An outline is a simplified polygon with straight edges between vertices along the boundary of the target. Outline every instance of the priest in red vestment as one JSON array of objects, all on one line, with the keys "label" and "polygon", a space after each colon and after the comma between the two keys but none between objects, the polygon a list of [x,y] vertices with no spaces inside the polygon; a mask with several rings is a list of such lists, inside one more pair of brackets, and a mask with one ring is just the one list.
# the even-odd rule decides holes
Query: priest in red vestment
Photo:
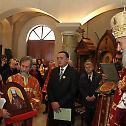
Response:
[{"label": "priest in red vestment", "polygon": [[112,17],[111,22],[112,30],[117,42],[119,42],[121,46],[123,54],[123,56],[122,61],[124,70],[123,71],[120,81],[118,83],[116,91],[114,95],[114,99],[111,107],[109,117],[107,126],[126,126],[126,14],[125,10],[122,12],[118,13],[114,16]]},{"label": "priest in red vestment", "polygon": [[[32,61],[31,57],[27,56],[25,57],[23,57],[20,61],[20,73],[13,75],[8,78],[7,82],[15,82],[19,84],[23,87],[24,87],[25,90],[27,94],[32,107],[34,109],[38,110],[38,113],[41,109],[41,106],[42,94],[40,86],[38,80],[36,78],[29,74],[30,69],[32,66]],[[29,119],[25,121],[19,124],[19,123],[16,125],[21,126],[32,126],[32,119]]]}]

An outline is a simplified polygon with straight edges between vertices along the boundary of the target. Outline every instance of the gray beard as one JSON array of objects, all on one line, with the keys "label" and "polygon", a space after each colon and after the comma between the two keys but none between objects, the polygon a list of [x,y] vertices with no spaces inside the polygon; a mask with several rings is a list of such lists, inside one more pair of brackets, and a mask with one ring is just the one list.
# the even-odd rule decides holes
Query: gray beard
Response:
[{"label": "gray beard", "polygon": [[123,50],[123,55],[122,60],[123,68],[126,68],[126,49]]},{"label": "gray beard", "polygon": [[21,75],[25,77],[28,77],[30,75],[28,73],[24,72],[20,72]]}]

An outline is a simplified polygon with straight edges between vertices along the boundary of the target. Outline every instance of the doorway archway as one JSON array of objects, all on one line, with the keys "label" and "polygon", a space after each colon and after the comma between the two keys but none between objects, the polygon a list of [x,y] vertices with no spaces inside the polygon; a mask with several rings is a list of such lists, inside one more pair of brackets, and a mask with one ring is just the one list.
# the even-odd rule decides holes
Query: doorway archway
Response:
[{"label": "doorway archway", "polygon": [[54,55],[55,38],[54,32],[48,27],[49,26],[44,25],[36,25],[38,26],[34,26],[29,32],[27,36],[27,55],[31,56],[36,59],[43,59],[48,62],[49,61],[53,59]]}]

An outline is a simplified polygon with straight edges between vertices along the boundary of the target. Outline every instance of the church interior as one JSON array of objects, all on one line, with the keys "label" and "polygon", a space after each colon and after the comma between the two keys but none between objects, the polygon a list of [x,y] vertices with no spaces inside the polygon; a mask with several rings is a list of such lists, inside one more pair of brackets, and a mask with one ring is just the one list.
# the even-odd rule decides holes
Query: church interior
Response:
[{"label": "church interior", "polygon": [[107,30],[111,30],[110,24],[110,20],[112,16],[119,12],[123,9],[124,2],[118,1],[119,0],[113,1],[108,1],[106,0],[103,2],[96,1],[96,2],[92,4],[92,1],[87,2],[81,1],[83,0],[71,2],[73,1],[64,1],[60,2],[54,1],[56,2],[44,1],[39,0],[37,1],[21,1],[23,2],[15,1],[11,2],[7,1],[1,2],[0,25],[1,29],[0,36],[1,40],[0,43],[2,46],[2,54],[4,54],[5,50],[9,52],[8,50],[11,50],[13,57],[21,57],[28,54],[30,50],[31,49],[27,49],[28,44],[27,43],[29,39],[28,39],[31,31],[39,25],[44,26],[48,26],[54,33],[55,39],[55,45],[51,51],[53,51],[53,54],[46,55],[48,56],[43,57],[43,54],[36,54],[37,59],[38,58],[46,58],[44,59],[48,61],[56,58],[55,57],[55,56],[58,51],[64,49],[69,52],[72,59],[75,63],[75,55],[74,51],[77,46],[77,43],[80,42],[81,36],[79,32],[78,33],[78,29],[84,30],[83,34],[84,38],[90,38],[96,49],[101,38]]},{"label": "church interior", "polygon": [[[64,1],[56,0],[51,1],[49,0],[14,0],[12,1],[8,0],[0,1],[0,30],[0,56],[4,55],[8,58],[15,58],[19,60],[22,57],[27,55],[32,57],[34,62],[38,59],[44,59],[46,66],[51,60],[56,61],[57,57],[56,56],[58,52],[63,50],[69,53],[72,64],[81,74],[83,71],[83,65],[85,61],[90,59],[97,66],[96,70],[100,71],[100,63],[112,63],[115,59],[116,53],[119,49],[119,44],[113,35],[111,25],[110,26],[111,19],[114,15],[120,12],[125,11],[125,7],[126,1],[124,0],[62,0]],[[78,106],[76,110],[77,115],[75,123],[75,126],[85,126],[83,121],[84,117],[84,112],[82,107]],[[42,113],[38,119],[34,118],[33,126],[46,126],[47,114]],[[101,107],[103,107],[104,112],[102,111],[100,116],[107,115],[107,107],[112,99],[110,96],[104,96],[99,99],[104,99],[103,103],[107,105]],[[106,119],[99,118],[101,122],[98,124],[92,126],[107,126]],[[46,105],[42,104],[42,111],[44,111]]]}]

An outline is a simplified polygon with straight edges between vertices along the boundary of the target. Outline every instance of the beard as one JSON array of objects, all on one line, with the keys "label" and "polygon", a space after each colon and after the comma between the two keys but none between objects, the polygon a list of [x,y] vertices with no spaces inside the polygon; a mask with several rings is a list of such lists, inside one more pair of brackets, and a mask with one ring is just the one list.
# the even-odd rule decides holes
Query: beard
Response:
[{"label": "beard", "polygon": [[29,75],[29,73],[22,71],[21,70],[20,74],[25,77],[28,77]]},{"label": "beard", "polygon": [[126,68],[126,49],[123,50],[123,55],[122,60],[123,68]]}]

